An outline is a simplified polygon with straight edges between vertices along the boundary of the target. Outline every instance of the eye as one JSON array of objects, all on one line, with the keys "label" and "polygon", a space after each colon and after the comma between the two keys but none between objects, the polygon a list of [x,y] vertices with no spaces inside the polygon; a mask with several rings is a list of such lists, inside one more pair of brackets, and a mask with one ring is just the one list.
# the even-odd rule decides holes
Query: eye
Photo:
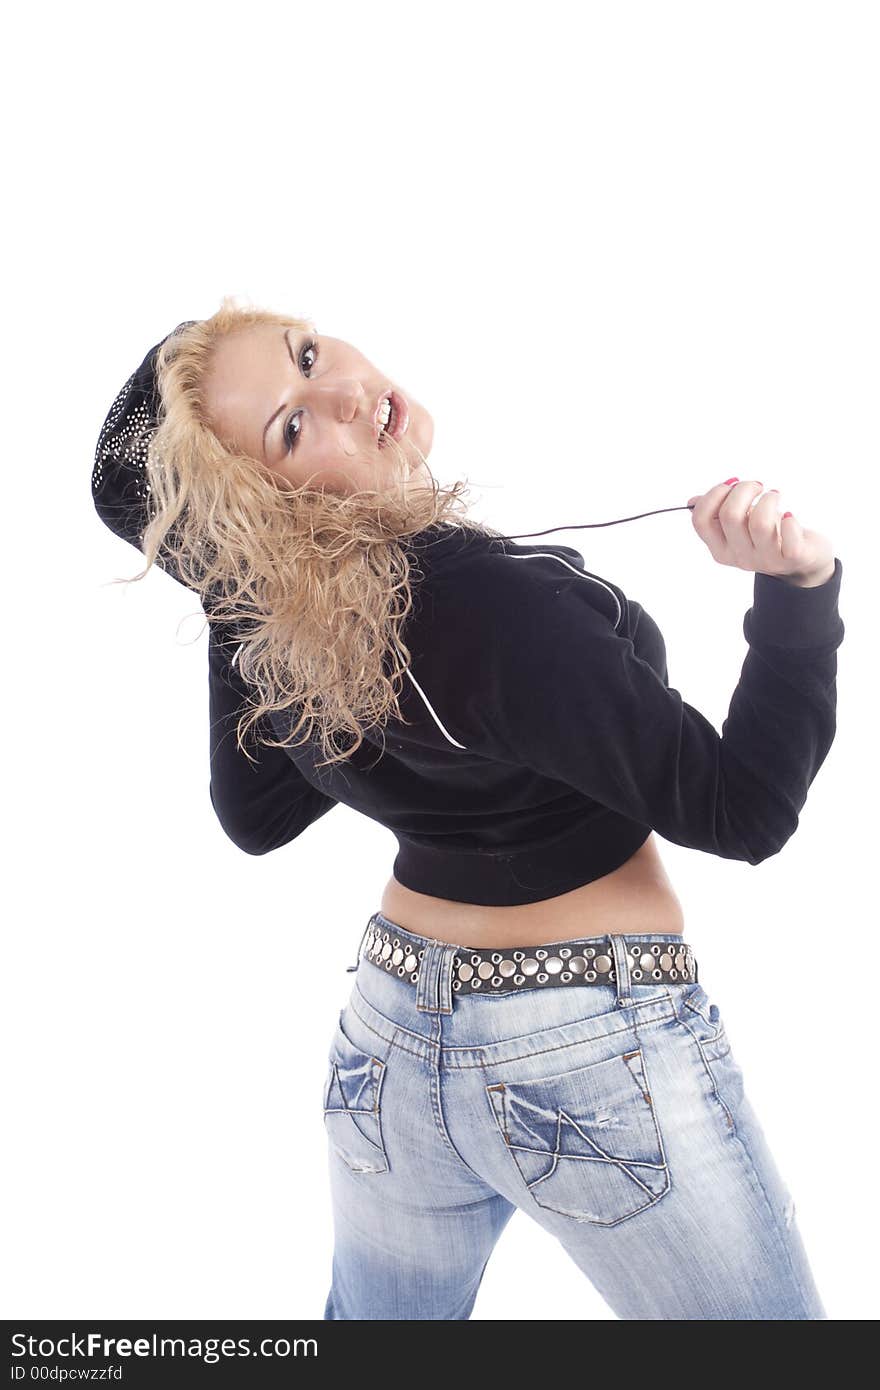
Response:
[{"label": "eye", "polygon": [[[318,356],[318,347],[316,339],[307,339],[300,348],[299,363],[301,372],[308,378]],[[294,448],[301,432],[301,424],[297,429],[295,433],[291,434],[291,428],[294,422],[299,422],[301,412],[297,411],[290,416],[286,422],[283,431],[283,440],[289,453]],[[303,359],[309,354],[313,354],[313,359],[305,369],[303,366]]]}]

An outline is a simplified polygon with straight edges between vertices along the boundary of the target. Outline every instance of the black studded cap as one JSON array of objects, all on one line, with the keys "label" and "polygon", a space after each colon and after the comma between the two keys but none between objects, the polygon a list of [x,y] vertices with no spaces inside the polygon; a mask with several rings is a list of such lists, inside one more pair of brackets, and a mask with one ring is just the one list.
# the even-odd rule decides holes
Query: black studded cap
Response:
[{"label": "black studded cap", "polygon": [[[93,501],[99,516],[113,532],[142,551],[142,536],[148,520],[148,496],[150,488],[146,473],[146,463],[149,441],[157,426],[159,401],[155,364],[164,339],[152,347],[120,390],[108,412],[98,438],[91,484]],[[171,558],[162,556],[162,565],[178,582],[183,583]],[[198,321],[190,320],[179,323],[173,332],[177,333]]]}]

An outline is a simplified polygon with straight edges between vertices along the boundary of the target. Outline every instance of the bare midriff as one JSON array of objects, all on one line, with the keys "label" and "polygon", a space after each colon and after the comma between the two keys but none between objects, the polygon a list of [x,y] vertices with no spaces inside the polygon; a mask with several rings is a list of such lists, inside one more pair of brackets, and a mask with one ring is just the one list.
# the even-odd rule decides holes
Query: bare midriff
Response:
[{"label": "bare midriff", "polygon": [[418,935],[448,943],[497,948],[524,946],[609,934],[684,934],[683,910],[665,870],[653,831],[636,853],[617,870],[569,892],[542,901],[511,906],[489,906],[465,903],[418,893],[400,884],[392,875],[385,887],[379,907],[382,914],[399,926]]}]

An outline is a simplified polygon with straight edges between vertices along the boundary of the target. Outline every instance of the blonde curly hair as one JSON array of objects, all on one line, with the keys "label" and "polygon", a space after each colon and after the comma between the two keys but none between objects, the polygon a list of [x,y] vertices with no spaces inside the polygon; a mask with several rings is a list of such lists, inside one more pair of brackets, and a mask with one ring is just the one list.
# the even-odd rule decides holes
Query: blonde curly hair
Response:
[{"label": "blonde curly hair", "polygon": [[[389,436],[383,446],[393,454],[392,481],[385,487],[342,495],[308,486],[295,487],[254,457],[226,448],[209,425],[203,389],[217,344],[227,334],[262,324],[315,332],[311,321],[239,303],[225,295],[216,313],[167,337],[155,361],[160,405],[146,460],[148,521],[140,543],[147,562],[143,571],[126,582],[142,580],[156,561],[170,556],[180,579],[198,593],[210,622],[234,625],[241,645],[237,662],[240,676],[255,691],[237,725],[237,744],[246,757],[245,735],[253,725],[261,743],[279,748],[316,738],[326,766],[348,759],[363,742],[364,730],[402,717],[398,697],[411,656],[401,633],[413,604],[407,539],[442,521],[492,537],[501,533],[464,515],[468,484],[460,479],[447,489],[437,485],[411,438],[403,445]],[[298,714],[287,739],[274,740],[268,736],[269,715]],[[409,475],[415,450],[431,485],[414,485]]]}]

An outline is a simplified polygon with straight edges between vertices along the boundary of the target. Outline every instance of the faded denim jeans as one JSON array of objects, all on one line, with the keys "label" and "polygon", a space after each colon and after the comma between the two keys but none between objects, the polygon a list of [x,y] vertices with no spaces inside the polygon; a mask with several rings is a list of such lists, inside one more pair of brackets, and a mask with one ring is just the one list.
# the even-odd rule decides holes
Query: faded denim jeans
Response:
[{"label": "faded denim jeans", "polygon": [[592,938],[615,961],[614,982],[463,995],[451,989],[453,959],[469,950],[408,933],[376,912],[369,921],[423,954],[415,984],[361,956],[331,1044],[323,1096],[335,1240],[326,1319],[468,1319],[493,1247],[516,1208],[557,1238],[612,1311],[621,1319],[801,1320],[826,1318],[795,1220],[793,1200],[777,1169],[749,1100],[719,1010],[703,982],[633,982],[625,948],[638,940],[668,941],[655,932]]}]

